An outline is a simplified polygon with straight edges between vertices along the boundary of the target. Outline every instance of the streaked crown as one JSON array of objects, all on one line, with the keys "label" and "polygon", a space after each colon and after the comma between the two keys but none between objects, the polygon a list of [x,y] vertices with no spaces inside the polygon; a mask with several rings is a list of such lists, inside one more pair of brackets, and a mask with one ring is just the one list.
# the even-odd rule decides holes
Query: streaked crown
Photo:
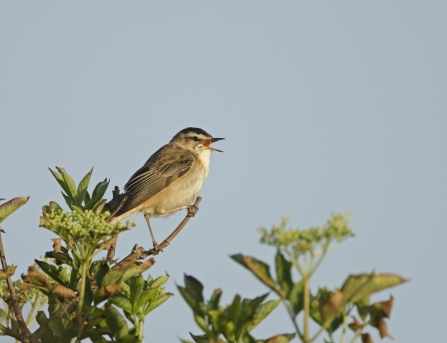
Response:
[{"label": "streaked crown", "polygon": [[185,139],[192,139],[196,141],[203,141],[212,139],[213,137],[204,130],[199,128],[189,127],[180,131],[172,138],[171,142],[180,141]]}]

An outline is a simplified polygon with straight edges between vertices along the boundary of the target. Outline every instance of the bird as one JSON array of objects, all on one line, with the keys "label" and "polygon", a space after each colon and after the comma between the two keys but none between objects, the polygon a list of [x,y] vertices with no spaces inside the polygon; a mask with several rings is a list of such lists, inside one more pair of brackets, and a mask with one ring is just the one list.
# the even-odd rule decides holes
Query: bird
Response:
[{"label": "bird", "polygon": [[154,237],[150,222],[151,217],[166,217],[185,209],[193,213],[197,212],[190,203],[199,195],[203,182],[208,175],[209,171],[210,156],[213,151],[224,152],[209,145],[225,138],[215,138],[201,128],[189,127],[178,132],[169,143],[163,146],[148,158],[145,164],[132,175],[124,187],[124,193],[120,195],[118,200],[112,209],[111,214],[107,220],[111,224],[115,223],[135,214],[143,212],[151,236],[154,249],[158,250],[158,245]]}]

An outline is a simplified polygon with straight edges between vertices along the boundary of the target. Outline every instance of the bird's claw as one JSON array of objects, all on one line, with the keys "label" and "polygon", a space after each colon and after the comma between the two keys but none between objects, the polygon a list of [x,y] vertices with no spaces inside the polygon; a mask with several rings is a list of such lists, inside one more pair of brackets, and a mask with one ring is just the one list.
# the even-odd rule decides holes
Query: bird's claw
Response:
[{"label": "bird's claw", "polygon": [[197,212],[200,209],[196,206],[194,205],[190,205],[192,206],[189,206],[188,211],[188,217],[194,217]]}]

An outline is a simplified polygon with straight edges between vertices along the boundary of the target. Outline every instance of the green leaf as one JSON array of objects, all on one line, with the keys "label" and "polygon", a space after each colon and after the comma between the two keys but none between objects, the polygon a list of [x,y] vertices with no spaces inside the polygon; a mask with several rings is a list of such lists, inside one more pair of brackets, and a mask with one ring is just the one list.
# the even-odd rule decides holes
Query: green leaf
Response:
[{"label": "green leaf", "polygon": [[281,288],[284,292],[287,297],[291,291],[294,285],[292,280],[291,271],[292,263],[284,258],[279,249],[277,249],[276,258],[275,256],[277,281]]},{"label": "green leaf", "polygon": [[274,300],[268,301],[258,307],[254,320],[247,326],[247,331],[250,332],[276,308],[281,301],[281,299],[277,299],[279,300]]},{"label": "green leaf", "polygon": [[[92,268],[94,273],[94,277],[97,284],[98,285],[105,286],[102,282],[103,279],[108,272],[109,272],[110,268],[107,264],[102,263],[102,261],[97,261],[97,264],[94,265],[94,269]],[[118,277],[117,281],[119,279]]]},{"label": "green leaf", "polygon": [[104,181],[98,183],[95,187],[92,194],[91,199],[88,203],[87,202],[85,208],[91,209],[98,201],[102,199],[108,187],[110,180],[105,179]]},{"label": "green leaf", "polygon": [[50,168],[48,168],[56,180],[60,185],[63,190],[64,190],[66,194],[70,194],[70,190],[63,177],[58,173],[54,171]]},{"label": "green leaf", "polygon": [[50,251],[45,253],[45,257],[47,258],[51,258],[62,261],[69,262],[66,264],[70,264],[72,261],[72,259],[69,254],[61,251],[62,252],[58,252]]},{"label": "green leaf", "polygon": [[150,287],[154,288],[157,287],[164,285],[169,279],[169,276],[165,275],[167,276],[161,276],[156,279],[155,280],[151,282]]},{"label": "green leaf", "polygon": [[203,285],[195,278],[191,276],[189,276],[185,274],[184,277],[185,287],[197,302],[202,302],[204,301],[203,296]]},{"label": "green leaf", "polygon": [[196,313],[194,313],[194,318],[197,324],[204,332],[208,334],[209,332],[208,328],[208,324],[205,319],[205,318],[201,316]]},{"label": "green leaf", "polygon": [[93,209],[92,207],[92,211],[95,211],[97,213],[101,213],[101,212],[106,204],[106,200],[104,199],[105,200],[101,200],[94,204]]},{"label": "green leaf", "polygon": [[186,288],[179,286],[177,286],[178,289],[180,293],[184,299],[190,307],[194,312],[194,313],[198,313],[198,314],[203,316],[205,314],[204,313],[199,304],[193,296]]},{"label": "green leaf", "polygon": [[376,274],[372,273],[368,274],[350,275],[345,282],[341,290],[344,299],[344,303],[355,303],[363,299],[376,292],[399,285],[408,281],[408,279],[404,279],[396,274]]},{"label": "green leaf", "polygon": [[153,310],[161,305],[170,298],[173,294],[174,293],[163,293],[158,299],[148,306],[144,313],[146,315]]},{"label": "green leaf", "polygon": [[202,335],[193,335],[191,332],[190,334],[195,343],[210,343],[210,340],[209,340],[207,335],[206,334]]},{"label": "green leaf", "polygon": [[87,209],[91,209],[87,207],[86,204],[88,204],[90,202],[91,198],[89,193],[88,190],[86,190],[84,198],[84,208]]},{"label": "green leaf", "polygon": [[84,177],[79,184],[77,188],[77,194],[75,200],[75,202],[77,206],[81,206],[85,196],[90,180],[93,171],[93,167]]},{"label": "green leaf", "polygon": [[148,303],[149,305],[152,303],[162,294],[162,290],[161,287],[157,287],[159,288],[151,288],[144,291],[143,291],[139,300],[139,305],[137,305],[141,308],[144,308]]},{"label": "green leaf", "polygon": [[72,209],[73,202],[71,198],[62,192],[61,193],[63,197],[70,209]]},{"label": "green leaf", "polygon": [[105,316],[106,322],[108,326],[116,336],[119,339],[126,337],[128,334],[128,327],[126,321],[120,313],[112,305],[108,304],[105,308],[104,313],[105,311]]},{"label": "green leaf", "polygon": [[66,171],[64,168],[62,168],[56,167],[56,168],[62,176],[66,184],[68,189],[66,191],[68,196],[74,201],[75,201],[76,195],[77,194],[76,185],[72,178],[70,176]]},{"label": "green leaf", "polygon": [[84,303],[88,305],[89,305],[92,303],[93,299],[93,293],[91,287],[90,279],[88,277],[86,280],[85,288]]},{"label": "green leaf", "polygon": [[48,263],[34,259],[37,264],[42,270],[44,272],[49,276],[55,281],[64,286],[69,287],[69,284],[66,282],[60,277],[59,278],[59,274],[61,271],[56,266],[48,264]]},{"label": "green leaf", "polygon": [[288,296],[288,299],[290,303],[292,310],[296,317],[296,315],[303,309],[304,303],[304,285],[303,280],[299,282],[294,284]]},{"label": "green leaf", "polygon": [[4,221],[6,218],[17,210],[22,206],[28,202],[29,198],[29,196],[27,197],[18,197],[14,198],[7,202],[0,205],[0,223]]},{"label": "green leaf", "polygon": [[143,289],[144,285],[144,281],[143,277],[140,275],[129,279],[128,283],[130,288],[130,301],[132,305],[132,314],[136,314],[138,310],[139,300],[141,296]]},{"label": "green leaf", "polygon": [[36,320],[39,325],[39,326],[43,326],[47,324],[48,323],[48,319],[44,311],[38,311],[35,318],[36,318]]},{"label": "green leaf", "polygon": [[118,295],[109,299],[109,303],[110,302],[116,306],[130,313],[132,313],[132,305],[129,299],[123,296]]},{"label": "green leaf", "polygon": [[217,310],[219,307],[220,299],[222,294],[222,290],[218,289],[215,289],[208,304],[209,308],[213,310]]},{"label": "green leaf", "polygon": [[0,309],[0,322],[2,325],[7,323],[6,322],[7,315],[4,309]]},{"label": "green leaf", "polygon": [[79,282],[80,276],[74,267],[73,269],[72,267],[70,277],[69,286],[67,286],[73,290],[76,290],[78,282]]},{"label": "green leaf", "polygon": [[231,258],[249,270],[263,283],[277,293],[280,297],[284,297],[284,293],[283,290],[279,289],[270,274],[269,266],[267,264],[252,257],[241,255],[243,254],[239,254],[230,256]]},{"label": "green leaf", "polygon": [[370,299],[370,297],[368,296],[356,302],[355,305],[357,308],[358,313],[362,320],[364,321],[369,311]]}]

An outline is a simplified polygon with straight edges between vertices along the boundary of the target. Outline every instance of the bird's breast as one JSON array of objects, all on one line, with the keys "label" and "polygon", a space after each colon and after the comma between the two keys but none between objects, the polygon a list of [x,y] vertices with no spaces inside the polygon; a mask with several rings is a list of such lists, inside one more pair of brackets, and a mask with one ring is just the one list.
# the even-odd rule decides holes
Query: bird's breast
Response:
[{"label": "bird's breast", "polygon": [[190,171],[184,176],[170,185],[151,199],[152,206],[144,210],[144,212],[148,212],[152,216],[159,217],[171,215],[175,213],[170,211],[186,206],[192,203],[196,198],[198,196],[204,180],[207,176],[207,172],[200,163],[194,163]]}]

